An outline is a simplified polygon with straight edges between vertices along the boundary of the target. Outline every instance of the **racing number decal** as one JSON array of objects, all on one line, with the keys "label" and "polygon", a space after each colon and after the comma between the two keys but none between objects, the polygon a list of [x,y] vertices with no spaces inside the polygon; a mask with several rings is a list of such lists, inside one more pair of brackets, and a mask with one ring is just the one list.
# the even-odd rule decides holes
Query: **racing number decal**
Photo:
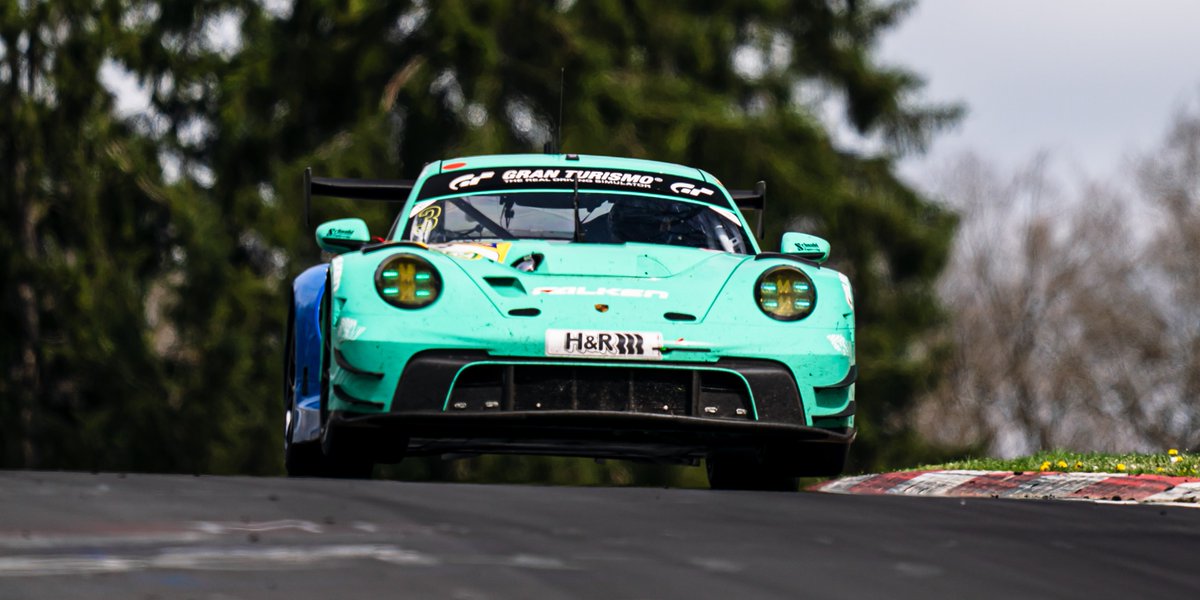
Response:
[{"label": "racing number decal", "polygon": [[412,240],[424,243],[427,242],[429,236],[437,225],[442,212],[441,206],[431,205],[418,212],[412,231]]}]

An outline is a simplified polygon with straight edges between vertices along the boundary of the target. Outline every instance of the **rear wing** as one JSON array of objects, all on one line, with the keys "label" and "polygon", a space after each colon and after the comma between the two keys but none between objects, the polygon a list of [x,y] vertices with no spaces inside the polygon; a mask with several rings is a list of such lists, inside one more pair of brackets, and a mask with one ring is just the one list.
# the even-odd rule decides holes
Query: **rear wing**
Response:
[{"label": "rear wing", "polygon": [[765,181],[758,181],[753,190],[740,190],[730,189],[728,190],[735,204],[741,211],[752,210],[757,211],[757,219],[756,234],[761,241],[763,234],[763,215],[765,211],[765,205],[766,185]]},{"label": "rear wing", "polygon": [[315,196],[360,200],[390,202],[405,202],[416,182],[412,180],[387,180],[314,177],[310,167],[305,169],[303,177],[306,227],[311,227],[311,198]]}]

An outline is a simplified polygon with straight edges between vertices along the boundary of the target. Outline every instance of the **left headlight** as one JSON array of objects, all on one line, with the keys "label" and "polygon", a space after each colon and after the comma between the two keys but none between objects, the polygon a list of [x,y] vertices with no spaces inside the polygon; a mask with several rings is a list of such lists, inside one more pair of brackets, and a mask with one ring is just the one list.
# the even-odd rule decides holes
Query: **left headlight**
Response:
[{"label": "left headlight", "polygon": [[437,271],[428,260],[412,254],[396,254],[383,261],[378,268],[375,275],[375,282],[378,293],[388,303],[398,307],[407,309],[420,308],[430,305],[438,298],[442,289],[442,281]]},{"label": "left headlight", "polygon": [[792,321],[802,319],[810,314],[816,308],[816,290],[811,278],[799,269],[788,266],[777,266],[766,271],[758,279],[755,289],[756,299],[761,310],[769,316],[777,320]]}]

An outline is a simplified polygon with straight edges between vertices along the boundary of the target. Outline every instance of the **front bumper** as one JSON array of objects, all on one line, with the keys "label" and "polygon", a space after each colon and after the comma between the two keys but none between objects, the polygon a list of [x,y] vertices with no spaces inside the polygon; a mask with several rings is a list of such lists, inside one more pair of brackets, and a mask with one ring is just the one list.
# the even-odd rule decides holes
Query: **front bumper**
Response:
[{"label": "front bumper", "polygon": [[[517,357],[497,357],[474,351],[428,351],[415,355],[405,367],[386,412],[335,410],[329,424],[336,429],[370,429],[351,437],[369,437],[380,444],[403,445],[405,454],[484,453],[548,454],[677,461],[693,460],[721,450],[751,450],[812,444],[849,444],[856,435],[852,427],[821,428],[808,426],[800,394],[790,370],[783,364],[770,360],[723,359],[710,364],[659,362],[651,364],[587,362]],[[334,394],[343,405],[374,409],[374,402],[351,397],[345,390],[335,387]]]}]

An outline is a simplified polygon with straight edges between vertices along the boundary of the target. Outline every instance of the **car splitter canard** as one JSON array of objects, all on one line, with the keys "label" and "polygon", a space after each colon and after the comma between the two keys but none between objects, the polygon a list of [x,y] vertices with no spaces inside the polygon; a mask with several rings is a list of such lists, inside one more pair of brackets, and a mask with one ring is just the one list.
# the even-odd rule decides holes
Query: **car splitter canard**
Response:
[{"label": "car splitter canard", "polygon": [[571,455],[690,462],[705,458],[716,487],[777,487],[791,476],[839,473],[854,435],[854,310],[848,279],[823,266],[829,243],[802,233],[785,234],[781,253],[762,253],[739,209],[764,207],[765,187],[730,193],[708,173],[676,165],[639,160],[569,155],[500,155],[433,162],[412,182],[338,180],[306,176],[305,197],[325,195],[394,201],[403,206],[383,243],[373,243],[361,219],[340,219],[317,227],[317,243],[337,257],[297,278],[285,383],[288,465],[292,474],[363,474],[372,462],[419,454],[498,452]]}]

